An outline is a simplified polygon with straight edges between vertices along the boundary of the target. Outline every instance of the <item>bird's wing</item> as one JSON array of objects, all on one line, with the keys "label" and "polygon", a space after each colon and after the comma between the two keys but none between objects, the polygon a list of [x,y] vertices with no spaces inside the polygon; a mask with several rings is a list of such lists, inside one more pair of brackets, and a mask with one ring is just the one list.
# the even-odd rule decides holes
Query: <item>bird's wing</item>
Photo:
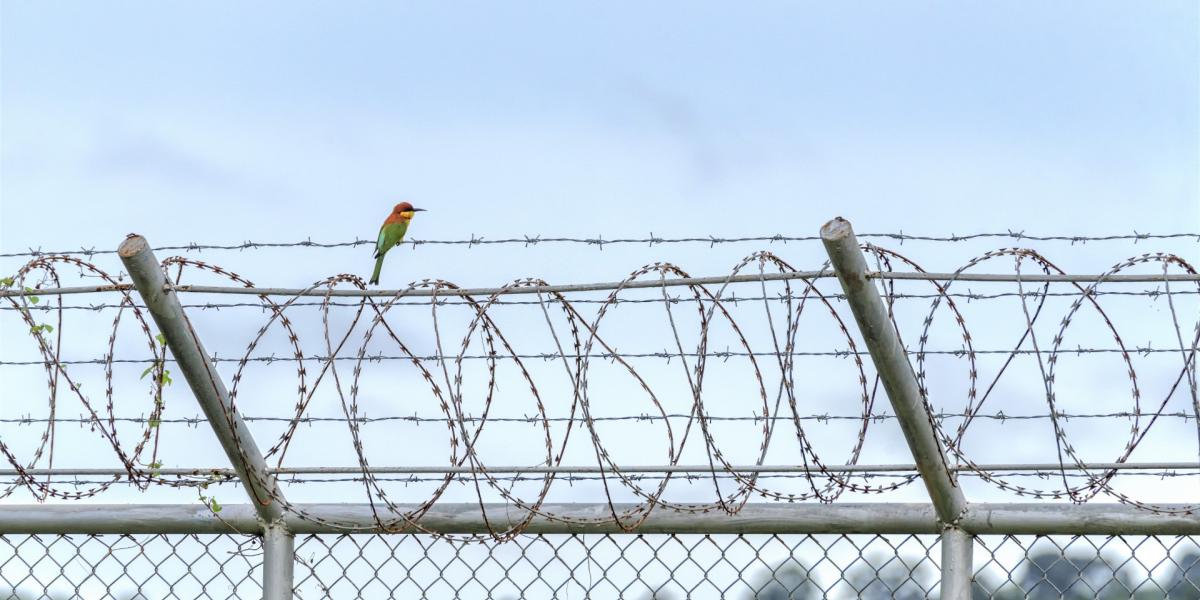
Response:
[{"label": "bird's wing", "polygon": [[381,228],[376,247],[376,257],[385,253],[394,246],[402,241],[407,229],[408,222],[387,223]]},{"label": "bird's wing", "polygon": [[380,230],[375,249],[375,257],[380,256],[385,250],[386,233],[387,225],[385,224]]}]

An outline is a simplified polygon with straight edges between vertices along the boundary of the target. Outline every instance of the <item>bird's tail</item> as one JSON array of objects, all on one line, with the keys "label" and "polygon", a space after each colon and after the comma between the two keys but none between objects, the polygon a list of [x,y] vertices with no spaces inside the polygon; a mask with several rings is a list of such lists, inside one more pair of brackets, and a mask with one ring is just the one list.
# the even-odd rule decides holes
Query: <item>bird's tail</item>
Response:
[{"label": "bird's tail", "polygon": [[374,285],[378,285],[384,259],[384,255],[381,254],[377,257],[374,269],[373,274],[368,284]]}]

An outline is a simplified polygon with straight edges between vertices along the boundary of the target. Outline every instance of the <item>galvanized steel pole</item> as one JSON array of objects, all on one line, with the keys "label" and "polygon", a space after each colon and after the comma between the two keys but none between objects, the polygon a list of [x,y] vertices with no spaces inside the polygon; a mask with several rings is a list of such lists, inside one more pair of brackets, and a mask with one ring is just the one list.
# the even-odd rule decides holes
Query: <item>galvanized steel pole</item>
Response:
[{"label": "galvanized steel pole", "polygon": [[940,533],[941,557],[941,574],[940,599],[968,600],[972,597],[974,536],[959,527],[947,527]]},{"label": "galvanized steel pole", "polygon": [[118,253],[199,404],[252,501],[264,532],[264,598],[291,598],[292,535],[284,527],[284,512],[280,506],[281,494],[250,431],[234,407],[227,391],[215,367],[183,310],[176,293],[170,290],[160,264],[144,237],[131,235],[118,247]]},{"label": "galvanized steel pole", "polygon": [[264,561],[263,565],[264,575],[263,582],[264,600],[287,600],[293,598],[294,544],[294,535],[281,520],[266,527],[263,534],[264,550]]},{"label": "galvanized steel pole", "polygon": [[958,527],[967,509],[967,502],[948,464],[927,413],[917,379],[878,290],[868,277],[867,265],[849,222],[839,217],[825,224],[820,231],[822,240],[891,404],[943,527],[942,542],[942,599],[970,599],[972,537]]}]

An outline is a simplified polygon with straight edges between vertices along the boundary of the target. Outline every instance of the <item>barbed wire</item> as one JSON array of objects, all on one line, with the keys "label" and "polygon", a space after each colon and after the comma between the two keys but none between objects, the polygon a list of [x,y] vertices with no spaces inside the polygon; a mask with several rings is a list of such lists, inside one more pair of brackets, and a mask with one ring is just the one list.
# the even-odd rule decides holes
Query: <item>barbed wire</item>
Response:
[{"label": "barbed wire", "polygon": [[[650,263],[619,282],[557,286],[538,279],[521,279],[502,287],[465,289],[443,280],[423,280],[400,290],[370,291],[359,277],[347,273],[326,278],[303,290],[260,288],[240,275],[203,261],[175,256],[162,262],[174,291],[240,291],[257,297],[268,316],[240,357],[216,359],[236,366],[228,383],[233,414],[250,365],[285,360],[296,369],[296,402],[284,429],[263,454],[282,467],[299,426],[316,418],[307,413],[318,389],[336,396],[360,472],[355,477],[375,510],[379,528],[434,533],[421,525],[421,517],[457,481],[468,481],[482,504],[486,494],[500,497],[521,517],[504,527],[489,523],[492,540],[512,539],[536,516],[582,524],[608,521],[632,532],[654,510],[737,513],[754,495],[769,501],[835,501],[845,493],[882,494],[913,483],[916,474],[873,483],[845,468],[858,464],[876,413],[881,387],[848,324],[845,308],[816,284],[830,276],[828,264],[817,271],[799,271],[771,252],[757,252],[740,261],[726,277],[693,277],[672,263]],[[918,335],[892,320],[900,335],[914,341],[911,357],[934,429],[950,459],[964,466],[959,475],[975,477],[1020,496],[1088,501],[1101,495],[1150,512],[1173,513],[1200,510],[1200,505],[1169,509],[1131,496],[1112,483],[1155,424],[1170,414],[1200,418],[1195,368],[1200,324],[1176,307],[1180,286],[1200,293],[1200,277],[1191,265],[1173,254],[1149,253],[1131,258],[1096,276],[1069,275],[1032,249],[1002,248],[974,258],[953,273],[930,273],[895,251],[867,244],[863,249],[876,263],[876,279],[891,310],[897,301],[896,281],[911,280],[931,285],[929,310]],[[166,366],[171,363],[125,283],[75,255],[36,256],[17,272],[7,301],[28,328],[46,375],[49,415],[33,456],[23,459],[1,438],[0,449],[19,476],[0,496],[25,488],[39,498],[89,498],[120,482],[143,489],[163,483],[139,465],[160,464]],[[387,478],[372,470],[362,424],[369,422],[359,401],[365,368],[386,359],[406,363],[426,384],[448,435],[446,463],[466,471],[430,478],[434,485],[415,510],[390,500]],[[969,457],[963,441],[973,422],[987,418],[983,410],[1014,361],[1026,356],[1039,367],[1059,465],[1041,485],[1012,480],[1012,470],[994,469]],[[487,425],[515,418],[493,415],[500,381],[528,390],[526,423],[534,425],[518,442],[539,446],[548,470],[562,466],[572,435],[590,452],[612,514],[583,519],[553,514],[542,509],[555,481],[569,481],[552,469],[528,481],[542,482],[536,491],[513,488],[515,481],[493,471],[479,447]],[[1110,462],[1098,465],[1082,460],[1063,424],[1073,413],[1060,407],[1055,388],[1055,367],[1063,355],[1116,354],[1129,381],[1131,410],[1092,414],[1122,415],[1129,423],[1129,435],[1114,441],[1124,446]],[[597,425],[607,420],[643,419],[642,415],[594,415],[595,371],[601,363],[630,379],[667,446],[659,466],[675,468],[693,447],[708,460],[709,472],[686,475],[713,485],[711,501],[674,501],[666,493],[675,472],[650,479],[621,465]],[[53,323],[39,323],[30,309],[34,292],[23,292],[27,280],[63,288],[57,268],[69,265],[121,297],[102,359],[65,359],[62,310]],[[720,442],[704,385],[706,369],[713,360],[743,365],[745,400],[738,402],[759,432],[752,438],[739,431],[735,447],[756,451],[752,464],[762,466],[779,436],[794,438],[798,451],[788,455],[804,471],[791,478],[804,484],[801,490],[770,485],[758,470],[739,471]],[[808,428],[815,420],[800,409],[801,397],[814,383],[797,377],[799,357],[836,355],[849,361],[859,410],[849,452],[834,462],[824,457]],[[72,396],[84,406],[86,423],[117,455],[126,476],[81,487],[62,485],[33,471],[41,461],[53,461],[58,396]],[[1126,345],[1101,303],[1100,286],[1118,282],[1158,282],[1174,338],[1168,347]],[[1014,282],[1024,324],[1009,348],[978,348],[955,292],[967,281]],[[658,292],[667,349],[642,353],[617,351],[607,334],[605,316],[633,288]],[[127,362],[148,364],[148,413],[132,450],[116,426],[114,365]],[[493,317],[492,308],[518,294],[530,295],[551,344],[548,352],[521,352]],[[959,356],[967,386],[963,409],[949,412],[933,407],[929,390],[930,356]],[[432,352],[414,352],[390,320],[392,308],[424,296],[434,334]],[[1132,358],[1140,354],[1180,358],[1171,386],[1157,398],[1146,399]],[[731,310],[733,288],[754,284],[768,333],[752,339]],[[320,298],[319,352],[307,352],[289,311],[304,298]],[[1112,347],[1067,348],[1066,331],[1084,309],[1096,315]],[[652,385],[634,363],[634,358],[662,358],[681,366],[684,382],[668,394]],[[824,327],[833,326],[842,350],[805,352],[797,346],[814,311]],[[1067,284],[1074,293],[1052,339],[1045,340],[1036,324],[1050,319],[1049,285]],[[115,350],[125,316],[131,314],[150,358],[117,359]],[[81,392],[76,364],[102,364],[105,406],[99,407]],[[930,348],[930,331],[939,316],[963,338],[959,350]],[[352,532],[355,525],[328,521],[277,494],[268,499],[299,518]],[[438,312],[447,296],[469,307],[470,323],[450,326]],[[561,364],[560,392],[542,397],[553,381],[527,368],[534,359]],[[287,357],[262,356],[257,349],[272,330],[282,331],[289,348]],[[590,316],[566,295],[581,291],[608,291]],[[213,274],[241,287],[201,286],[181,282],[185,274]],[[344,331],[330,325],[335,297],[356,297],[357,302],[336,305],[349,322]],[[989,353],[1006,359],[997,369],[984,373],[978,358]],[[976,273],[976,268],[1009,262],[1012,274]],[[618,509],[612,498],[617,494],[641,500],[634,509]],[[484,377],[471,383],[466,361],[482,361]],[[714,328],[731,338],[730,346],[715,348]],[[1158,275],[1128,275],[1126,271],[1147,266],[1159,269]],[[685,287],[687,302],[671,299],[670,286]],[[368,351],[375,339],[396,349],[385,353]],[[767,284],[783,287],[779,302],[767,290]]]},{"label": "barbed wire", "polygon": [[[470,238],[453,240],[435,240],[409,239],[400,243],[414,247],[423,245],[478,246],[507,245],[536,246],[542,244],[577,244],[599,247],[632,244],[652,246],[667,244],[702,243],[711,246],[736,243],[778,243],[820,241],[819,236],[799,236],[779,234],[736,237],[726,237],[710,235],[667,238],[650,234],[646,237],[615,238],[606,240],[602,236],[590,237],[547,236],[539,235],[490,239],[472,234]],[[1073,244],[1107,241],[1131,241],[1135,243],[1148,240],[1194,239],[1200,243],[1200,233],[1173,233],[1159,234],[1134,232],[1127,234],[1073,235],[1040,235],[1010,230],[1002,232],[986,232],[947,236],[906,234],[902,232],[857,234],[857,238],[895,241],[950,242],[961,242],[984,239],[1009,239],[1017,242],[1028,241],[1064,241]],[[154,247],[153,251],[178,251],[195,252],[209,250],[248,250],[278,248],[306,248],[329,249],[375,245],[376,240],[356,239],[352,241],[332,242],[315,242],[310,239],[290,242],[268,242],[248,241],[226,244],[211,244],[191,243]],[[77,250],[44,251],[32,248],[24,252],[0,253],[0,258],[21,257],[38,257],[50,255],[81,255],[87,257],[116,253],[115,251],[81,247]]]},{"label": "barbed wire", "polygon": [[[984,293],[946,293],[945,297],[965,300],[969,302],[1013,298],[1074,298],[1079,294],[1071,292],[1053,292],[1036,290],[1022,293],[1010,292]],[[121,303],[101,303],[99,304],[52,306],[48,305],[37,305],[26,307],[0,306],[0,311],[19,311],[46,312],[64,310],[75,310],[97,312],[105,310],[129,308]],[[1175,290],[1150,289],[1141,291],[1097,290],[1092,294],[1096,296],[1121,296],[1144,297],[1156,300],[1169,296],[1198,296],[1200,292],[1195,290]],[[181,303],[183,309],[216,310],[231,308],[250,308],[265,312],[270,310],[261,303],[245,302],[206,302],[193,304]],[[665,300],[661,298],[616,298],[610,304],[656,304],[666,302],[677,304],[712,302],[705,298],[698,299],[681,296],[670,296]],[[741,297],[732,294],[724,302],[731,306],[737,306],[741,303],[768,301],[783,303],[802,300],[801,296],[749,296]],[[426,308],[433,304],[440,306],[470,306],[470,302],[463,300],[436,299],[429,301],[397,300],[393,306],[410,306]],[[318,308],[335,307],[357,307],[357,302],[314,302],[294,302],[290,308],[309,307]],[[943,296],[937,294],[917,294],[897,292],[891,297],[895,300],[928,300]],[[497,300],[492,306],[535,306],[541,303],[536,300]],[[577,298],[572,300],[572,304],[605,304],[610,302],[604,299]],[[846,295],[838,293],[828,293],[829,300],[844,301]],[[143,304],[134,304],[141,310],[147,309]]]},{"label": "barbed wire", "polygon": [[[1194,414],[1181,411],[1171,412],[1139,412],[1075,413],[1059,412],[1055,414],[1007,414],[1001,411],[996,413],[936,413],[929,416],[936,421],[964,418],[1003,421],[1042,420],[1057,418],[1062,420],[1085,419],[1177,418],[1187,421],[1197,419]],[[333,423],[344,424],[352,422],[363,424],[395,422],[445,424],[446,418],[410,415],[394,415],[378,417],[359,416],[352,419],[345,417],[279,417],[242,415],[242,420],[248,422],[316,424],[321,423]],[[838,415],[825,413],[796,416],[766,416],[706,415],[706,419],[713,422],[738,422],[759,424],[763,422],[792,420],[824,422],[841,421],[862,421],[864,415]],[[461,419],[467,422],[512,423],[526,424],[580,422],[576,417],[489,416],[485,418],[466,415]],[[650,422],[666,420],[685,420],[695,417],[690,414],[675,413],[662,415],[647,414],[612,416],[592,416],[593,422]],[[51,418],[27,416],[0,418],[0,424],[32,425],[37,424],[92,424],[91,418],[82,416],[71,418]],[[153,420],[146,416],[112,417],[111,421],[144,424],[152,421],[160,425],[181,424],[196,426],[207,423],[207,419],[199,414],[192,417],[166,418]],[[896,416],[889,413],[873,413],[864,417],[874,422],[896,420]]]},{"label": "barbed wire", "polygon": [[[197,479],[180,476],[157,476],[160,485],[177,488],[206,488],[212,485],[241,484],[234,473]],[[279,483],[288,486],[319,484],[367,483],[368,479],[360,475],[355,476],[309,478],[285,477],[278,478]],[[715,479],[735,481],[736,475],[723,473],[696,474],[684,473],[671,475],[670,480],[687,484],[705,484]],[[372,478],[376,482],[397,483],[406,485],[440,483],[447,478],[417,475],[395,476],[377,475]],[[1200,477],[1200,472],[1152,471],[1148,472],[1122,472],[1121,478],[1153,478],[1161,480]],[[862,472],[845,475],[849,479],[869,480],[878,479],[900,480],[907,485],[919,479],[917,474],[908,475],[884,472]],[[63,485],[75,487],[105,484],[136,485],[131,481],[119,479],[87,479],[73,478],[55,482]],[[1031,471],[995,472],[1007,478],[1026,478],[1047,479],[1061,476],[1057,471]],[[596,482],[606,480],[603,476],[566,473],[557,475],[556,479],[568,483]],[[495,481],[507,483],[536,482],[543,480],[541,476],[517,475],[493,475]],[[760,473],[758,479],[791,480],[801,480],[807,478],[805,474],[781,473]],[[644,482],[655,482],[664,479],[663,475],[631,473],[627,475],[631,481]],[[469,486],[476,482],[472,477],[464,475],[450,475],[449,480],[454,484]],[[1064,476],[1071,479],[1089,479],[1089,474],[1069,473]],[[979,473],[965,472],[961,475],[965,477],[982,478]]]},{"label": "barbed wire", "polygon": [[[658,351],[654,352],[607,352],[582,355],[545,353],[533,354],[512,354],[501,356],[486,354],[461,355],[427,354],[414,356],[374,354],[364,355],[361,359],[370,362],[404,361],[441,362],[449,360],[489,360],[493,361],[512,360],[531,360],[554,361],[565,358],[573,359],[614,361],[620,359],[660,359],[701,358],[699,353]],[[703,356],[707,358],[725,359],[739,357],[829,357],[840,358],[870,356],[865,350],[845,350],[773,352],[747,352],[723,350],[710,351]],[[48,363],[44,360],[0,361],[0,366],[106,365],[113,364],[156,364],[163,361],[152,358],[117,359],[94,358],[90,359],[63,359]],[[234,358],[209,356],[213,363],[280,363],[314,361],[323,362],[328,361],[359,362],[360,357],[315,355],[295,356],[273,356]],[[1130,353],[1143,356],[1178,353],[1178,349],[1144,347],[1120,348],[1091,348],[1077,347],[1059,351],[1060,355],[1123,354]],[[971,354],[978,356],[994,355],[1013,356],[1034,355],[1039,354],[1034,350],[979,349],[971,351],[965,349],[920,351],[909,349],[907,355],[967,357]],[[169,358],[164,360],[168,365],[176,362]]]}]

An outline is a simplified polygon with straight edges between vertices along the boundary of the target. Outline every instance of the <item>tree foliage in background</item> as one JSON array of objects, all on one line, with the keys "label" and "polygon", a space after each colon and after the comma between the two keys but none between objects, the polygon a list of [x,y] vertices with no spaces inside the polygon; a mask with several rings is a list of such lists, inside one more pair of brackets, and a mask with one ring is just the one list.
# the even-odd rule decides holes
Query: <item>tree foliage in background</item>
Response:
[{"label": "tree foliage in background", "polygon": [[1120,558],[1109,559],[1089,553],[1064,553],[1054,550],[1047,550],[1030,556],[1012,573],[1010,582],[992,582],[984,575],[974,585],[973,599],[978,600],[1160,600],[1167,598],[1174,600],[1200,600],[1200,552],[1193,551],[1176,558],[1158,576],[1135,581],[1128,571],[1122,572],[1120,568],[1128,564],[1128,559]]},{"label": "tree foliage in background", "polygon": [[[1062,553],[1054,549],[1031,555],[1014,569],[1007,581],[996,581],[985,573],[974,585],[973,600],[1163,600],[1200,600],[1200,551],[1193,550],[1171,559],[1162,565],[1144,565],[1158,570],[1153,578],[1134,579],[1128,571],[1122,572],[1121,567],[1128,564],[1129,559],[1104,557],[1088,553]],[[906,561],[897,557],[888,561],[876,556],[870,560],[857,562],[842,575],[861,600],[914,600],[937,597],[925,593],[922,583],[934,579],[922,558]],[[813,575],[812,569],[792,558],[779,564],[762,577],[744,597],[748,600],[816,600],[827,596]]]},{"label": "tree foliage in background", "polygon": [[811,578],[808,567],[794,560],[785,561],[770,571],[754,589],[748,597],[764,600],[808,600],[821,597],[822,592]]}]

